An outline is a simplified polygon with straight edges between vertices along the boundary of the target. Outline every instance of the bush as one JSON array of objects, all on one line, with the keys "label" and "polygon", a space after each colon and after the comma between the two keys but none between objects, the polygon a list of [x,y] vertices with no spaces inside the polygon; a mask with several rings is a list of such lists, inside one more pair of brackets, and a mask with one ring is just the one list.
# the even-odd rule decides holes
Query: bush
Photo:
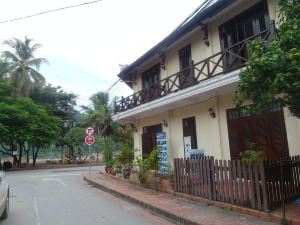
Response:
[{"label": "bush", "polygon": [[122,165],[127,165],[132,164],[132,163],[134,159],[134,153],[133,149],[130,148],[128,144],[123,144],[121,152],[116,156],[116,161]]},{"label": "bush", "polygon": [[167,172],[167,178],[170,180],[174,180],[174,170],[172,166],[170,165],[168,165]]},{"label": "bush", "polygon": [[242,162],[246,165],[253,165],[258,163],[262,158],[262,151],[260,151],[256,149],[249,149],[245,151],[241,153],[240,154],[241,158],[242,156]]},{"label": "bush", "polygon": [[158,156],[157,158],[159,150],[158,148],[154,148],[151,152],[147,159],[149,162],[149,169],[154,170],[158,170],[159,167],[158,162]]},{"label": "bush", "polygon": [[4,162],[3,163],[3,170],[8,170],[12,168],[12,163],[10,161],[6,161]]},{"label": "bush", "polygon": [[142,184],[146,183],[148,171],[149,171],[149,160],[147,159],[136,159],[136,163],[135,163],[139,170],[138,175],[139,180]]},{"label": "bush", "polygon": [[109,139],[105,140],[104,147],[103,158],[104,162],[107,167],[112,167],[114,164],[112,149],[111,145],[111,141],[112,140]]}]

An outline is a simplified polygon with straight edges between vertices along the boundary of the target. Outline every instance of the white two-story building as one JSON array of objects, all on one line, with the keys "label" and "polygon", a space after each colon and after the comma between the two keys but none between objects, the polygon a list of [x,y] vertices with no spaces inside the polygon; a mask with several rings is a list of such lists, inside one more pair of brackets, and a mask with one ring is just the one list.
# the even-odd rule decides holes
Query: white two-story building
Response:
[{"label": "white two-story building", "polygon": [[134,146],[136,155],[148,154],[156,145],[156,133],[166,132],[168,159],[170,163],[174,158],[184,157],[186,141],[190,144],[192,149],[203,149],[206,155],[213,156],[217,159],[234,159],[239,158],[239,153],[248,148],[251,143],[255,143],[258,148],[263,151],[265,158],[300,154],[300,122],[286,109],[277,104],[272,105],[270,112],[253,114],[236,108],[233,99],[239,80],[239,75],[248,57],[247,45],[252,39],[263,40],[272,38],[277,26],[279,12],[274,0],[212,0],[204,2],[194,15],[182,23],[176,30],[118,74],[119,78],[126,82],[134,90],[134,94],[123,98],[115,104],[115,114],[112,119],[123,123],[131,124],[134,129]]}]

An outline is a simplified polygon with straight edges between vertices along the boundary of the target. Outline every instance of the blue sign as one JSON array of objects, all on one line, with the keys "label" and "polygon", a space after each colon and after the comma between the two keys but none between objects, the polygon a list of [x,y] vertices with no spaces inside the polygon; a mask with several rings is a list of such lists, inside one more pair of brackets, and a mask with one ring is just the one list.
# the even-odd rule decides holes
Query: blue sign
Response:
[{"label": "blue sign", "polygon": [[156,134],[156,143],[158,150],[159,148],[158,159],[158,164],[159,166],[158,175],[162,176],[166,176],[167,175],[168,167],[168,154],[166,133],[162,132]]}]

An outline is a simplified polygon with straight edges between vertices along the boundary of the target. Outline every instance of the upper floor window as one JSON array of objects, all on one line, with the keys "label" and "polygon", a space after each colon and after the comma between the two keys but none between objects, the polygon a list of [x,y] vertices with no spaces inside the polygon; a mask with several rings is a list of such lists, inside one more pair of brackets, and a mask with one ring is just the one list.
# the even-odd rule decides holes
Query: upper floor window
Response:
[{"label": "upper floor window", "polygon": [[152,85],[159,82],[160,80],[160,65],[159,63],[142,73],[142,89],[148,88]]},{"label": "upper floor window", "polygon": [[[267,6],[267,2],[264,0],[259,3],[253,6],[247,10],[230,20],[226,22],[219,27],[219,31],[222,50],[230,48],[228,52],[235,53],[233,54],[227,53],[223,61],[224,69],[233,69],[244,63],[246,58],[248,58],[248,54],[247,47],[241,42],[250,37],[259,34],[263,31],[269,28],[270,24],[270,20]],[[236,55],[241,56],[236,58]],[[260,39],[260,36],[256,37]]]},{"label": "upper floor window", "polygon": [[192,66],[193,62],[192,63],[191,46],[190,44],[179,50],[179,54],[180,70],[181,71],[179,75],[179,84],[180,88],[185,88],[190,86],[194,84],[195,82]]}]

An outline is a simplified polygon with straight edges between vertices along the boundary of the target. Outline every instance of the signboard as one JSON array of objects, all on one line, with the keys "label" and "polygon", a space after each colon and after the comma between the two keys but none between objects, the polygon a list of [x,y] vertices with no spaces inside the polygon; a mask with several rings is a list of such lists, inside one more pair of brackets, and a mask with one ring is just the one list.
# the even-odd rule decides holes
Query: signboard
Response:
[{"label": "signboard", "polygon": [[90,145],[94,144],[95,140],[96,139],[92,136],[86,136],[85,139],[85,143],[88,145]]},{"label": "signboard", "polygon": [[157,133],[156,136],[156,145],[159,150],[158,157],[158,166],[159,164],[158,174],[162,176],[166,176],[167,175],[168,167],[168,155],[167,142],[166,133],[164,132],[160,133]]},{"label": "signboard", "polygon": [[184,137],[184,156],[185,158],[189,158],[190,156],[190,152],[192,148],[191,145],[191,136],[186,136],[188,137]]},{"label": "signboard", "polygon": [[87,127],[85,131],[86,135],[91,136],[94,134],[94,129],[92,127],[88,127],[88,129]]}]

